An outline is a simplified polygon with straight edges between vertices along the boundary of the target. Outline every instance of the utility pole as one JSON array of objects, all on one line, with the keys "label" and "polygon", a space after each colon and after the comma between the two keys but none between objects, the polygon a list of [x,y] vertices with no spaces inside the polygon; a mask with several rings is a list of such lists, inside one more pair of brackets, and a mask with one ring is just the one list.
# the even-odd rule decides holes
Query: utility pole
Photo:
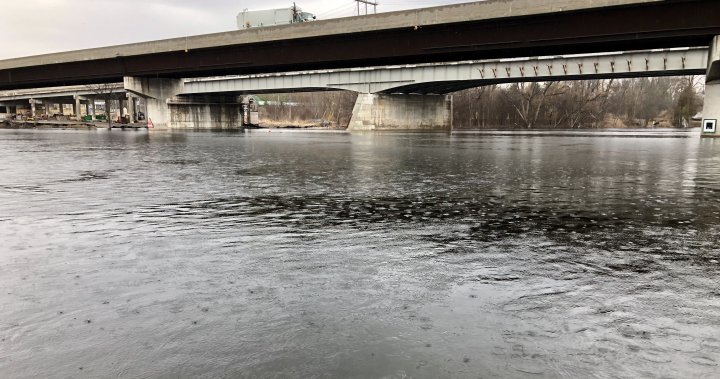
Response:
[{"label": "utility pole", "polygon": [[368,15],[368,6],[371,5],[374,7],[373,11],[375,15],[377,12],[378,1],[362,0],[355,0],[357,4],[357,15],[360,16],[361,14],[361,4],[365,4],[365,15]]}]

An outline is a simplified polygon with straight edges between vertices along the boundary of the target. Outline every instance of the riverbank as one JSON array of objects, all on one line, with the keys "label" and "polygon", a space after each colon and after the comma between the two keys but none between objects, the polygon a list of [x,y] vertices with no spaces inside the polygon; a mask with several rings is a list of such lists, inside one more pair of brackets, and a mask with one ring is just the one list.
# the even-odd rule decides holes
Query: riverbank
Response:
[{"label": "riverbank", "polygon": [[[0,128],[9,129],[87,129],[108,128],[108,124],[105,122],[61,121],[48,120],[26,121],[10,121],[7,120],[0,122]],[[142,123],[124,124],[112,123],[111,128],[129,128],[136,129],[147,128],[146,124]]]},{"label": "riverbank", "polygon": [[325,120],[278,120],[262,119],[259,128],[276,129],[319,129],[342,130],[346,129],[346,127],[340,127],[337,123]]}]

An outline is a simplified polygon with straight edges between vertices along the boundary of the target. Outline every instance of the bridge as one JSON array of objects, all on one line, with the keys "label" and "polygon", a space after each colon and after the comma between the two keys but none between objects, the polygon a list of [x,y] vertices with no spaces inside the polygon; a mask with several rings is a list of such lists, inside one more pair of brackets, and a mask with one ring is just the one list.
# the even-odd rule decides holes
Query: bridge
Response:
[{"label": "bridge", "polygon": [[[73,105],[73,110],[72,114],[80,118],[81,105],[86,105],[86,114],[95,116],[95,100],[99,97],[108,98],[106,97],[119,98],[125,97],[126,92],[123,83],[108,83],[101,85],[83,85],[29,89],[24,89],[5,91],[0,91],[0,108],[17,107],[19,104],[29,104],[31,113],[36,116],[38,114],[37,105],[42,104],[43,112],[46,116],[50,116],[50,110],[56,105],[60,105],[61,111],[63,105]],[[7,110],[4,112],[0,109],[0,116],[8,114]]]},{"label": "bridge", "polygon": [[[720,116],[720,61],[717,36],[720,34],[720,2],[713,0],[558,0],[549,4],[532,0],[492,0],[488,1],[266,28],[262,28],[0,61],[0,89],[79,85],[91,83],[123,82],[127,92],[146,100],[148,114],[160,125],[170,125],[172,116],[168,102],[177,96],[214,91],[218,93],[258,93],[273,90],[311,90],[349,89],[364,93],[359,99],[357,109],[436,107],[436,116],[447,113],[448,101],[425,100],[454,90],[491,83],[515,81],[708,73],[705,108],[707,135],[715,135],[715,128],[708,126]],[[673,60],[679,53],[669,49],[688,48],[684,61]],[[595,58],[567,57],[572,55],[599,53]],[[632,51],[607,58],[596,58],[617,51]],[[236,77],[194,80],[203,77],[228,75]],[[371,120],[359,120],[358,125],[378,125]],[[288,85],[291,80],[306,81],[311,84]],[[397,93],[417,95],[412,99],[397,97]],[[381,80],[361,79],[363,75],[374,75]],[[525,63],[512,63],[513,58],[524,58]],[[708,57],[702,66],[699,53]],[[251,75],[281,73],[275,76]]]},{"label": "bridge", "polygon": [[353,91],[360,94],[349,126],[350,130],[414,129],[435,129],[440,125],[450,129],[452,120],[452,97],[442,95],[469,88],[492,84],[539,81],[597,79],[674,75],[704,75],[707,69],[708,48],[684,48],[678,49],[551,57],[489,60],[377,67],[224,77],[191,79],[185,81],[182,96],[189,97],[202,94],[217,93],[238,95],[342,90]]}]

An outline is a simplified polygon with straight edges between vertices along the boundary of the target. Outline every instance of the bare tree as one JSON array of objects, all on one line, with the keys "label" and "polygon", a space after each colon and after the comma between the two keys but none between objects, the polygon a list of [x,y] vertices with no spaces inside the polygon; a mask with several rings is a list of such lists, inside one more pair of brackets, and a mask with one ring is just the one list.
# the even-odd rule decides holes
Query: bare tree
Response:
[{"label": "bare tree", "polygon": [[567,87],[561,87],[558,82],[551,82],[541,83],[533,82],[531,83],[516,83],[510,86],[509,91],[506,91],[507,95],[512,102],[513,106],[523,125],[526,129],[531,129],[537,125],[541,111],[550,97],[561,95],[567,91]]},{"label": "bare tree", "polygon": [[112,128],[111,105],[112,101],[119,101],[125,98],[126,96],[125,92],[117,92],[117,84],[113,83],[104,83],[100,84],[91,84],[86,86],[88,90],[92,91],[95,96],[100,99],[105,103],[105,112],[106,120],[108,124],[108,128]]},{"label": "bare tree", "polygon": [[348,91],[333,91],[329,92],[278,94],[262,95],[270,103],[259,108],[263,119],[289,124],[321,121],[321,123],[331,122],[346,128],[352,112],[358,94]]},{"label": "bare tree", "polygon": [[604,117],[606,111],[605,106],[613,87],[614,80],[587,80],[583,81],[562,82],[559,85],[565,89],[564,96],[559,96],[550,106],[549,114],[552,126],[556,128],[562,126],[567,127],[572,129],[579,128],[583,125],[591,125],[596,128]]},{"label": "bare tree", "polygon": [[702,100],[698,93],[702,86],[702,76],[687,76],[678,78],[674,87],[674,103],[672,111],[674,125],[688,127],[692,118],[701,108]]}]

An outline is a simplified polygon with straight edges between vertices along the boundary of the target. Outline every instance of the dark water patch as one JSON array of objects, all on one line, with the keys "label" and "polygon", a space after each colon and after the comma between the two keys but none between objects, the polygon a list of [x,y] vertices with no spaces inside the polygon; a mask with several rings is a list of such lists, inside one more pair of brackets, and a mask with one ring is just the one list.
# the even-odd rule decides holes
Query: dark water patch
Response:
[{"label": "dark water patch", "polygon": [[46,189],[41,186],[33,185],[4,185],[0,184],[0,190],[5,191],[11,193],[45,193],[50,192]]},{"label": "dark water patch", "polygon": [[87,171],[79,173],[78,177],[69,179],[65,179],[57,181],[57,183],[65,183],[80,182],[84,182],[96,180],[106,180],[110,178],[111,172]]},{"label": "dark water patch", "polygon": [[[358,199],[327,196],[271,196],[219,198],[136,210],[139,220],[151,221],[158,219],[171,220],[175,217],[187,217],[205,220],[211,225],[228,226],[243,218],[266,226],[295,228],[300,230],[339,226],[366,228],[381,228],[393,225],[404,227],[421,224],[453,222],[467,225],[467,229],[458,234],[426,237],[437,243],[450,244],[460,241],[494,242],[519,236],[542,235],[562,244],[633,252],[641,250],[663,256],[669,260],[706,259],[696,254],[688,257],[676,252],[684,246],[684,240],[668,240],[668,236],[642,232],[651,228],[671,230],[674,235],[701,233],[710,239],[702,244],[708,248],[718,238],[708,233],[714,227],[678,213],[677,208],[672,206],[661,208],[639,204],[614,211],[589,209],[584,210],[564,205],[554,206],[550,204],[536,205],[510,204],[497,198],[483,199],[462,199],[431,196],[425,197],[381,197]],[[635,270],[640,273],[644,268],[640,264]],[[624,238],[627,233],[633,233],[632,239]]]},{"label": "dark water patch", "polygon": [[276,165],[262,165],[262,166],[239,168],[234,170],[234,174],[241,176],[263,176],[275,174],[285,171],[285,167],[279,167]]},{"label": "dark water patch", "polygon": [[201,163],[201,161],[197,160],[188,160],[176,159],[174,160],[163,160],[157,161],[158,164],[167,165],[177,165],[181,166],[190,165],[197,165]]},{"label": "dark water patch", "polygon": [[[510,234],[528,231],[527,226],[533,226],[533,230],[544,227],[549,231],[560,231],[568,233],[620,228],[635,228],[641,226],[677,226],[697,224],[695,218],[678,215],[677,208],[669,206],[664,209],[654,208],[650,210],[640,204],[620,210],[610,214],[593,210],[553,207],[549,204],[537,205],[508,205],[495,199],[466,199],[429,197],[379,197],[358,199],[327,196],[292,196],[267,195],[263,196],[222,198],[165,205],[161,208],[155,208],[151,211],[178,215],[198,213],[210,216],[267,215],[271,217],[290,218],[295,215],[301,215],[329,224],[351,220],[374,222],[414,222],[438,220],[470,220],[478,223],[471,228],[472,232],[481,233],[487,230],[501,229]],[[649,212],[653,212],[653,217],[646,217]]]}]

